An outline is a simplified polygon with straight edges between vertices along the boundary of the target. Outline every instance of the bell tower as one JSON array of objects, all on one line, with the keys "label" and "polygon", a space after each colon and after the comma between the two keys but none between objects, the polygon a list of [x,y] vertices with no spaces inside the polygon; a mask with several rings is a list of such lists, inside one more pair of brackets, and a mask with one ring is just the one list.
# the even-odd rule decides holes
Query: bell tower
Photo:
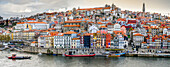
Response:
[{"label": "bell tower", "polygon": [[145,12],[145,3],[143,3],[143,12]]}]

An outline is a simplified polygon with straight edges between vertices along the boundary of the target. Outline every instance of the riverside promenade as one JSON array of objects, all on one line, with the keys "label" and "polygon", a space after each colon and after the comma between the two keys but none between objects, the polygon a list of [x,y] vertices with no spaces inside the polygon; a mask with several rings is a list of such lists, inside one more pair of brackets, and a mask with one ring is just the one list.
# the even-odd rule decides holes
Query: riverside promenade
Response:
[{"label": "riverside promenade", "polygon": [[29,46],[25,46],[19,49],[22,49],[18,51],[32,53],[36,53],[49,54],[54,54],[61,55],[68,51],[69,50],[73,50],[77,52],[81,52],[90,53],[90,52],[101,53],[105,52],[105,49],[98,49],[84,48],[78,48],[80,49],[76,48],[72,49],[68,48],[48,48],[34,47]]},{"label": "riverside promenade", "polygon": [[[17,51],[30,53],[34,53],[38,54],[39,53],[46,54],[61,55],[65,53],[66,53],[71,50],[79,53],[83,52],[86,53],[95,52],[93,53],[99,54],[103,53],[108,49],[103,48],[99,49],[85,48],[78,48],[80,49],[76,48],[73,49],[69,48],[48,48],[34,47],[28,46],[24,46],[21,48],[20,46],[20,50],[17,50]],[[170,52],[170,49],[156,49],[158,50],[154,49],[141,49],[138,51],[133,51],[129,49],[126,49],[121,51],[126,52],[125,56],[128,57],[166,57],[170,58],[170,53],[158,53],[155,51],[166,51]],[[148,52],[148,50],[150,51],[152,52]],[[128,51],[130,52],[127,52]]]}]

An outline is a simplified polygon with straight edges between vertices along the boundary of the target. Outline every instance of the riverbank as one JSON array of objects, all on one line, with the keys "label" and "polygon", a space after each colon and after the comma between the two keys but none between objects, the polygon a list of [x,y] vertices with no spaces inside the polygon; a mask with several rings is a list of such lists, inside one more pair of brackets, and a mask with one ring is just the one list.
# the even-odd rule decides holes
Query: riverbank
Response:
[{"label": "riverbank", "polygon": [[[57,56],[45,55],[39,56],[36,54],[21,52],[12,51],[9,53],[6,51],[0,51],[0,67],[90,67],[88,66],[93,67],[169,67],[170,59],[170,58],[154,58],[138,57],[126,57],[114,58],[98,57],[69,57]],[[20,56],[32,56],[32,58],[31,59],[21,60],[11,60],[6,58],[5,56],[10,56],[14,53]]]},{"label": "riverbank", "polygon": [[[100,54],[105,52],[105,51],[109,49],[97,49],[85,48],[77,49],[63,48],[48,48],[34,47],[28,46],[25,46],[21,47],[17,47],[18,49],[15,48],[11,50],[15,50],[21,52],[31,53],[38,54],[39,53],[51,55],[62,55],[66,52],[70,50],[73,50],[77,52],[84,52],[88,53],[93,52],[97,54],[95,55],[99,54],[100,56]],[[144,53],[144,50],[137,52],[138,51],[134,52],[127,49],[126,50],[122,50],[120,51],[125,52],[127,53],[123,56],[130,57],[166,57],[170,58],[170,53],[162,53],[150,52],[146,52],[146,49]],[[130,52],[127,52],[128,51]]]}]

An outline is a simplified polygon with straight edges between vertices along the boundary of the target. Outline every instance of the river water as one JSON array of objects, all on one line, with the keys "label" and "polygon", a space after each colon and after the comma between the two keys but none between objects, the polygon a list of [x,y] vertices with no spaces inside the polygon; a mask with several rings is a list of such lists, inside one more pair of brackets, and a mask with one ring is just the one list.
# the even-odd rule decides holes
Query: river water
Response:
[{"label": "river water", "polygon": [[[170,67],[170,58],[152,58],[136,57],[127,57],[113,58],[97,57],[71,57],[55,56],[51,56],[45,55],[39,56],[36,54],[25,53],[15,52],[11,52],[9,53],[5,51],[0,51],[0,67]],[[11,60],[6,58],[6,56],[11,56],[11,54],[17,54],[19,56],[32,56],[32,58],[31,59],[23,60]]]}]

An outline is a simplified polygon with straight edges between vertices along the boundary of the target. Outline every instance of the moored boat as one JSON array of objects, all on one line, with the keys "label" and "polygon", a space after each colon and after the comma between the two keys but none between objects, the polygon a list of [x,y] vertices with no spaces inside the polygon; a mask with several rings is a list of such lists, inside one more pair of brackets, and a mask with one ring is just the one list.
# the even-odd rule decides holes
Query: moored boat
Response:
[{"label": "moored boat", "polygon": [[96,54],[92,54],[82,55],[84,54],[80,55],[71,55],[63,54],[67,57],[94,57],[95,55]]},{"label": "moored boat", "polygon": [[116,54],[112,54],[110,55],[106,56],[108,57],[120,57],[120,55]]},{"label": "moored boat", "polygon": [[116,51],[109,51],[111,52],[106,52],[106,57],[119,57],[125,55],[125,53],[123,53]]},{"label": "moored boat", "polygon": [[31,59],[31,56],[18,56],[17,58],[16,54],[14,54],[10,57],[6,57],[9,59]]},{"label": "moored boat", "polygon": [[28,56],[25,56],[21,57],[8,57],[8,59],[30,59],[32,58]]}]

